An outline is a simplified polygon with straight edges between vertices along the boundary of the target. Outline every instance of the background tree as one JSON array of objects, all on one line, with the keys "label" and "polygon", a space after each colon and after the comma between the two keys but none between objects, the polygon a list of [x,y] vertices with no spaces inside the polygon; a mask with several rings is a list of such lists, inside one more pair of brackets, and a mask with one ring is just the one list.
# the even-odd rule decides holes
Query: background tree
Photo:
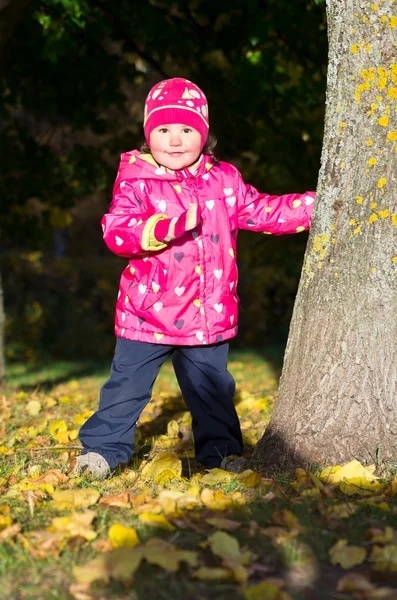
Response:
[{"label": "background tree", "polygon": [[[2,171],[0,194],[5,200],[2,209],[2,256],[7,317],[6,327],[8,359],[34,359],[35,353],[50,352],[51,356],[95,356],[112,351],[112,319],[115,287],[123,264],[120,258],[111,256],[102,241],[99,220],[108,207],[120,152],[136,147],[142,141],[142,104],[149,87],[164,77],[185,76],[195,81],[207,92],[211,109],[211,125],[219,141],[219,156],[236,164],[250,182],[266,192],[277,193],[314,188],[318,170],[323,124],[326,54],[324,5],[318,0],[235,1],[219,0],[215,3],[193,0],[135,2],[103,0],[93,3],[82,0],[31,0],[19,26],[8,39],[1,86],[0,139]],[[306,235],[277,239],[241,232],[239,239],[240,296],[242,300],[240,337],[236,343],[261,345],[275,335],[284,342],[306,240]],[[78,335],[81,330],[93,332],[85,336]]]},{"label": "background tree", "polygon": [[325,131],[316,205],[291,325],[277,403],[269,425],[253,456],[254,464],[263,471],[287,458],[306,463],[312,461],[329,464],[343,463],[353,458],[364,460],[374,456],[378,447],[384,457],[395,456],[397,447],[397,319],[396,250],[397,204],[397,121],[396,117],[397,85],[396,41],[397,18],[393,13],[393,0],[376,3],[340,0],[327,1],[329,53]]}]

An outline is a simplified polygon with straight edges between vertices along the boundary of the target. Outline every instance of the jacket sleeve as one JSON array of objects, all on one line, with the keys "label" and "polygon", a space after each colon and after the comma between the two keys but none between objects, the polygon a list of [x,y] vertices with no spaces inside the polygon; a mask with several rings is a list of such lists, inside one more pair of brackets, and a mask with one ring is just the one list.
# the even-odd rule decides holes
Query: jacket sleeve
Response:
[{"label": "jacket sleeve", "polygon": [[315,196],[315,192],[311,192],[288,194],[279,196],[260,193],[252,186],[245,184],[240,174],[240,181],[238,213],[238,228],[269,234],[278,235],[290,234],[307,230],[310,226]]},{"label": "jacket sleeve", "polygon": [[126,178],[119,174],[114,185],[112,202],[108,213],[104,215],[101,221],[104,241],[110,250],[118,256],[129,258],[145,254],[151,251],[157,251],[167,247],[166,243],[158,241],[153,234],[154,228],[158,221],[166,219],[166,215],[155,214],[152,208],[148,206],[139,188],[139,184],[136,180]]}]

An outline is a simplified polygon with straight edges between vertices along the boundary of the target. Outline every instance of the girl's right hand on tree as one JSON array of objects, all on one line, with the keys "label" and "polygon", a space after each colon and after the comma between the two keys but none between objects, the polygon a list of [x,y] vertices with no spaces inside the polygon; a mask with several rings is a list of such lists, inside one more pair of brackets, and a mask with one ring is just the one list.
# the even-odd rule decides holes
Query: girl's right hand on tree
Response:
[{"label": "girl's right hand on tree", "polygon": [[191,204],[188,209],[179,216],[171,219],[163,219],[157,222],[154,229],[154,235],[157,241],[168,243],[180,237],[185,233],[194,229],[201,223],[201,210],[199,204]]}]

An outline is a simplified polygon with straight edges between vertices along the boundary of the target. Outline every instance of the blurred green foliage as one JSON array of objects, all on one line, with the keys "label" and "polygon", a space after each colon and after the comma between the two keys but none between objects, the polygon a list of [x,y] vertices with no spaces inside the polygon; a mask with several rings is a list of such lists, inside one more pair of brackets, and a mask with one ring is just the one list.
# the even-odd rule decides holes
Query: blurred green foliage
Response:
[{"label": "blurred green foliage", "polygon": [[[99,220],[109,204],[120,153],[138,146],[142,138],[143,101],[151,86],[164,77],[186,76],[203,88],[209,98],[211,129],[218,139],[220,157],[237,165],[248,182],[268,193],[302,192],[316,187],[322,141],[327,50],[325,5],[317,0],[266,0],[209,1],[205,0],[150,0],[143,2],[100,0],[94,3],[83,0],[32,0],[21,23],[8,42],[1,81],[0,136],[2,175],[0,190],[2,199],[2,265],[8,321],[7,338],[16,355],[44,347],[60,353],[95,353],[113,343],[111,332],[117,280],[121,269],[119,259],[111,257],[102,241]],[[263,343],[265,334],[288,322],[304,250],[304,237],[281,242],[242,232],[239,242],[241,316],[240,343]],[[27,333],[18,333],[15,317],[17,307],[27,326]],[[39,252],[37,263],[21,258]],[[88,204],[93,199],[92,210],[79,211]]]}]

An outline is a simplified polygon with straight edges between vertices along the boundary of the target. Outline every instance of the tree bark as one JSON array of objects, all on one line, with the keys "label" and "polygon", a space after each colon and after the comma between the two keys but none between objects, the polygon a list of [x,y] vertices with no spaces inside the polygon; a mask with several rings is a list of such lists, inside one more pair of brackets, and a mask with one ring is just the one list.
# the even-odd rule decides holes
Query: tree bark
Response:
[{"label": "tree bark", "polygon": [[261,472],[267,472],[287,462],[304,465],[313,462],[324,464],[339,464],[355,458],[363,461],[374,456],[379,447],[383,457],[396,456],[397,450],[397,234],[397,117],[397,62],[396,58],[397,20],[394,0],[374,3],[361,0],[327,0],[329,55],[324,138],[315,209],[294,309],[276,406],[269,425],[253,456],[252,465]]}]

